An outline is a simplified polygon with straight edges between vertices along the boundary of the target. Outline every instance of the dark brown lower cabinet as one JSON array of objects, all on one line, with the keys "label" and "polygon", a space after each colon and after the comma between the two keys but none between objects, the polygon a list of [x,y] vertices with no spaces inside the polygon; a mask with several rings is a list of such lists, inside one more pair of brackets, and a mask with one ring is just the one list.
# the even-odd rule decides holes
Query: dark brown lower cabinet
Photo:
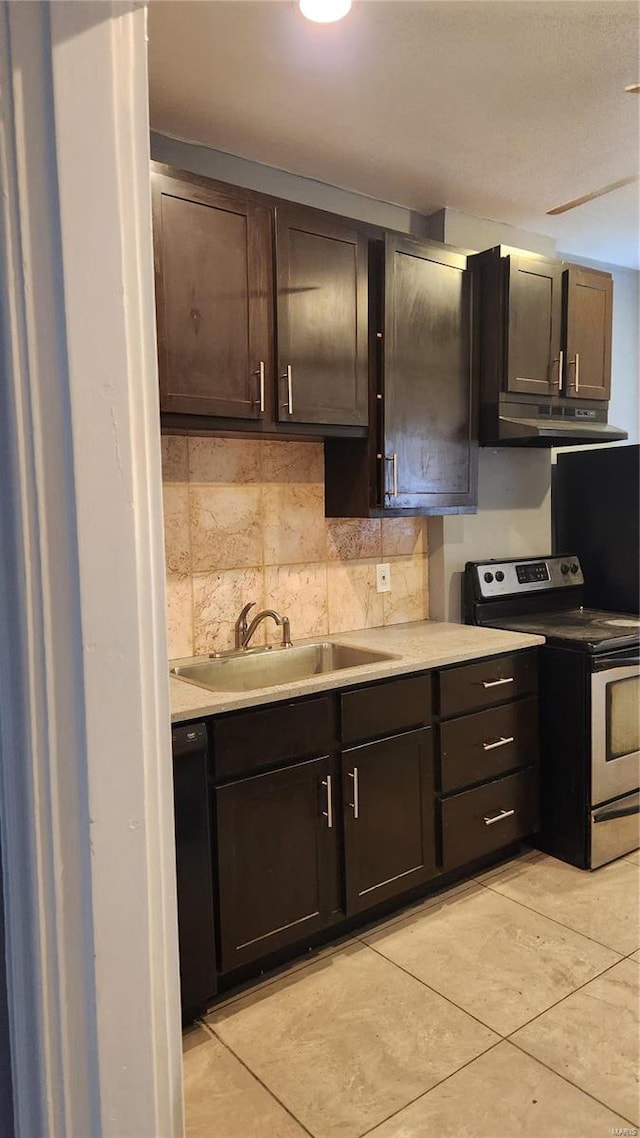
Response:
[{"label": "dark brown lower cabinet", "polygon": [[342,753],[345,858],[346,904],[347,914],[357,913],[404,892],[428,879],[435,872],[432,728],[423,728],[348,749]]},{"label": "dark brown lower cabinet", "polygon": [[336,820],[332,792],[335,786],[330,757],[320,757],[272,772],[230,783],[214,790],[217,819],[218,881],[221,968],[224,973],[315,933],[328,923],[336,904]]},{"label": "dark brown lower cabinet", "polygon": [[[215,871],[214,903],[217,916],[218,990],[228,989],[252,973],[355,925],[355,918],[402,897],[533,833],[538,826],[536,655],[532,652],[507,654],[434,672],[406,675],[303,699],[221,715],[208,724]],[[502,692],[502,704],[487,706],[487,684],[489,693]],[[434,698],[438,697],[440,714],[431,727]]]}]

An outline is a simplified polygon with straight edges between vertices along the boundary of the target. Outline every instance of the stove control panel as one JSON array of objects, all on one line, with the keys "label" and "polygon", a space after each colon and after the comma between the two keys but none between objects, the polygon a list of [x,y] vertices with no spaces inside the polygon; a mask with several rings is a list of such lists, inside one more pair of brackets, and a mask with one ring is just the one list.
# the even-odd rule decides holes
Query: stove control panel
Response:
[{"label": "stove control panel", "polygon": [[473,574],[475,595],[483,599],[496,598],[580,586],[585,583],[578,557],[570,556],[521,559],[468,563],[467,568]]}]

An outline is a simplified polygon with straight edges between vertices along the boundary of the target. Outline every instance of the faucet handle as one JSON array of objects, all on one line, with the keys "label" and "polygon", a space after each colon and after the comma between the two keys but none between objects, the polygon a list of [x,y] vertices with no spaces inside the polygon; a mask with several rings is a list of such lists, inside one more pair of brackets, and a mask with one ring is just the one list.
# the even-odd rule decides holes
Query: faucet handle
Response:
[{"label": "faucet handle", "polygon": [[235,622],[235,647],[238,649],[245,646],[243,641],[248,629],[247,615],[252,608],[255,607],[256,602],[247,602],[243,607]]}]

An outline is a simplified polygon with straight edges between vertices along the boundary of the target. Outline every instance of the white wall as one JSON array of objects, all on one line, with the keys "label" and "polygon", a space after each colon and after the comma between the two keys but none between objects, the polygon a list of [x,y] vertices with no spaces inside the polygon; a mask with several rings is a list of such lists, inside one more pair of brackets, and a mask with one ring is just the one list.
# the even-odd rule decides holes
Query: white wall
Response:
[{"label": "white wall", "polygon": [[476,515],[450,516],[432,519],[430,523],[430,614],[433,619],[459,621],[461,617],[462,574],[466,561],[494,558],[545,555],[551,551],[551,529],[550,490],[551,468],[549,451],[508,448],[491,449],[481,448],[479,456],[478,511]]},{"label": "white wall", "polygon": [[556,239],[547,236],[531,233],[508,224],[487,219],[477,218],[446,207],[427,217],[428,235],[450,244],[479,251],[502,244],[524,249],[546,256],[555,257]]},{"label": "white wall", "polygon": [[372,198],[219,151],[151,132],[151,156],[153,160],[169,164],[187,171],[331,212],[383,227],[420,236],[427,235],[427,218],[407,208]]},{"label": "white wall", "polygon": [[[479,461],[478,514],[431,519],[430,524],[430,614],[435,619],[460,620],[461,573],[466,561],[493,556],[535,556],[551,552],[551,454],[550,450],[480,449]],[[151,152],[153,159],[204,175],[416,235],[427,235],[451,244],[478,250],[504,243],[551,256],[555,255],[555,239],[530,233],[499,222],[471,217],[446,208],[425,218],[406,209],[193,144],[152,133]],[[629,430],[630,440],[637,437],[638,392],[638,272],[593,264],[614,271],[614,324],[613,397],[609,420]]]}]

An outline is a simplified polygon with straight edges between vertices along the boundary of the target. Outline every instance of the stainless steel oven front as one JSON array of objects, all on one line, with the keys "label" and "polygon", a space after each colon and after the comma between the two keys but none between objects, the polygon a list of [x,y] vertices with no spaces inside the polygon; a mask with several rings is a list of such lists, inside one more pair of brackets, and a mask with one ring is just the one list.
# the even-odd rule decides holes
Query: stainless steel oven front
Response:
[{"label": "stainless steel oven front", "polygon": [[634,648],[593,658],[591,681],[591,802],[591,869],[638,847],[640,839],[640,652],[636,645]]}]

